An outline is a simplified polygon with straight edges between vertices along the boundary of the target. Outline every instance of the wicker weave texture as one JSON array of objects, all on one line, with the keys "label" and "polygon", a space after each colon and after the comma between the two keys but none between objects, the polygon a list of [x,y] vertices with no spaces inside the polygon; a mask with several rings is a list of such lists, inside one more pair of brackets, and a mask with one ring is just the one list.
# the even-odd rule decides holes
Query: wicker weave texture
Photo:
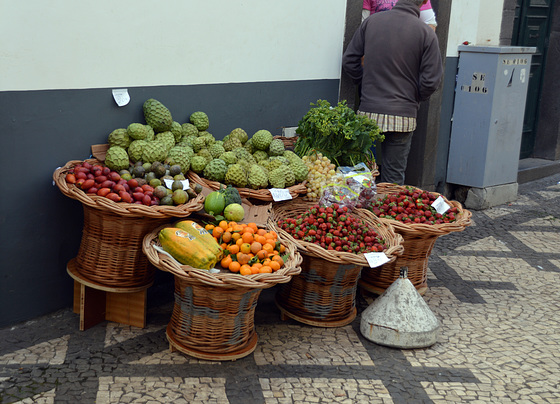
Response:
[{"label": "wicker weave texture", "polygon": [[[452,223],[445,223],[432,225],[417,223],[406,224],[395,220],[382,218],[379,220],[394,227],[396,233],[402,235],[404,242],[404,253],[394,261],[377,268],[364,267],[360,283],[365,289],[381,291],[386,289],[400,277],[400,268],[404,266],[408,267],[408,278],[416,289],[427,289],[427,273],[429,257],[438,237],[454,232],[462,231],[471,224],[472,213],[468,210],[464,209],[458,201],[450,201],[442,195],[432,192],[437,196],[441,196],[447,204],[458,209],[457,220]],[[377,190],[378,194],[382,195],[399,192],[406,187],[393,184],[379,183]],[[418,187],[414,190],[422,191]]]},{"label": "wicker weave texture", "polygon": [[355,299],[358,280],[362,269],[361,265],[336,263],[320,258],[304,254],[301,276],[294,277],[290,283],[280,285],[276,298],[277,304],[284,310],[292,314],[297,318],[316,323],[334,323],[346,320],[351,321],[355,315]]},{"label": "wicker weave texture", "polygon": [[[270,202],[274,201],[272,195],[268,189],[258,189],[256,190],[248,188],[237,188],[238,191],[241,197],[251,199],[262,201]],[[187,178],[194,183],[199,184],[214,191],[224,187],[224,185],[218,182],[209,180],[201,177],[196,173],[192,171],[188,171]],[[301,194],[306,194],[307,192],[306,181],[287,188],[293,200]]]},{"label": "wicker weave texture", "polygon": [[262,289],[248,288],[231,288],[225,289],[218,286],[210,286],[196,279],[187,279],[175,275],[175,301],[171,319],[166,332],[178,343],[184,347],[211,354],[224,354],[233,353],[244,349],[254,336],[254,314],[258,299]]}]

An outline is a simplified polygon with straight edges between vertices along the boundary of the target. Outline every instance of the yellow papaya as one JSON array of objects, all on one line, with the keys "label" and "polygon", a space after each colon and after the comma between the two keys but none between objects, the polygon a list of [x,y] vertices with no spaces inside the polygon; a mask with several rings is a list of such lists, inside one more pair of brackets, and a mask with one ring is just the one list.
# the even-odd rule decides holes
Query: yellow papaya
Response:
[{"label": "yellow papaya", "polygon": [[215,267],[220,258],[214,254],[196,237],[184,230],[176,227],[165,227],[158,234],[158,238],[163,249],[167,252],[182,264],[191,266],[195,268],[204,269],[208,270]]},{"label": "yellow papaya", "polygon": [[210,251],[221,259],[223,256],[223,250],[214,237],[204,228],[194,221],[190,220],[183,220],[175,223],[175,227],[177,227],[184,230],[198,239],[204,244],[205,244]]}]

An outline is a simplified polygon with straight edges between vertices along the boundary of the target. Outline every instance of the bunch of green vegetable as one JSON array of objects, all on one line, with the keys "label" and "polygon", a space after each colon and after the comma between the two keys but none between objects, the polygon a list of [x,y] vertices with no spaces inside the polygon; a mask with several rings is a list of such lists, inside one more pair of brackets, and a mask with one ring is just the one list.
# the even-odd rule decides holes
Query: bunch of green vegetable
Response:
[{"label": "bunch of green vegetable", "polygon": [[372,147],[378,143],[383,141],[384,137],[376,123],[365,116],[356,114],[352,109],[348,107],[345,100],[340,102],[334,108],[327,100],[318,100],[316,104],[311,103],[311,108],[299,122],[296,132],[299,136],[294,148],[295,153],[301,156],[308,155],[316,152],[320,152],[338,166],[353,166],[361,162],[374,162]]}]

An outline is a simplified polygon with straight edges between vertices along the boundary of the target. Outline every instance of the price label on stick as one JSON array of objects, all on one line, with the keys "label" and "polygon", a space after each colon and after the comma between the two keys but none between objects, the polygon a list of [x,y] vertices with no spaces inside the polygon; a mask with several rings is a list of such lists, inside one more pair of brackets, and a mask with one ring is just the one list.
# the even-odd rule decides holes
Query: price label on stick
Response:
[{"label": "price label on stick", "polygon": [[369,253],[365,253],[364,255],[370,267],[373,268],[380,266],[388,262],[389,262],[389,260],[385,254],[381,252],[371,252]]},{"label": "price label on stick", "polygon": [[292,196],[291,195],[287,189],[271,188],[269,190],[272,196],[273,200],[277,202],[287,200],[291,200]]},{"label": "price label on stick", "polygon": [[438,213],[443,214],[448,210],[451,208],[449,204],[446,203],[442,197],[443,196],[439,196],[431,205]]}]

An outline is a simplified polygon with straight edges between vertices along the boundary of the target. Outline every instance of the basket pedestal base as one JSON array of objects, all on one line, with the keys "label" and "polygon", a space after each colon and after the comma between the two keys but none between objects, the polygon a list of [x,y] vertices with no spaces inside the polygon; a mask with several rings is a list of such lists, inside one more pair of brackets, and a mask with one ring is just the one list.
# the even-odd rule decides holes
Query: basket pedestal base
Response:
[{"label": "basket pedestal base", "polygon": [[171,352],[178,351],[198,359],[214,361],[233,361],[244,357],[252,353],[256,349],[258,338],[256,332],[252,335],[247,343],[238,347],[234,352],[220,353],[203,352],[184,345],[175,338],[172,331],[170,329],[170,325],[167,326],[166,336],[169,343]]},{"label": "basket pedestal base", "polygon": [[285,321],[290,318],[299,322],[305,324],[317,327],[324,327],[328,328],[337,327],[341,327],[350,324],[355,318],[357,314],[357,309],[355,308],[350,312],[347,318],[339,320],[333,321],[315,321],[312,319],[300,316],[285,309],[277,299],[275,299],[276,306],[278,307],[281,313],[281,320]]},{"label": "basket pedestal base", "polygon": [[79,329],[83,331],[94,326],[103,321],[109,321],[144,328],[146,324],[147,290],[152,284],[152,283],[140,287],[128,288],[121,288],[109,287],[101,285],[86,279],[77,272],[75,259],[72,259],[67,266],[67,272],[74,279],[73,302],[73,311],[80,315],[80,324]]}]

